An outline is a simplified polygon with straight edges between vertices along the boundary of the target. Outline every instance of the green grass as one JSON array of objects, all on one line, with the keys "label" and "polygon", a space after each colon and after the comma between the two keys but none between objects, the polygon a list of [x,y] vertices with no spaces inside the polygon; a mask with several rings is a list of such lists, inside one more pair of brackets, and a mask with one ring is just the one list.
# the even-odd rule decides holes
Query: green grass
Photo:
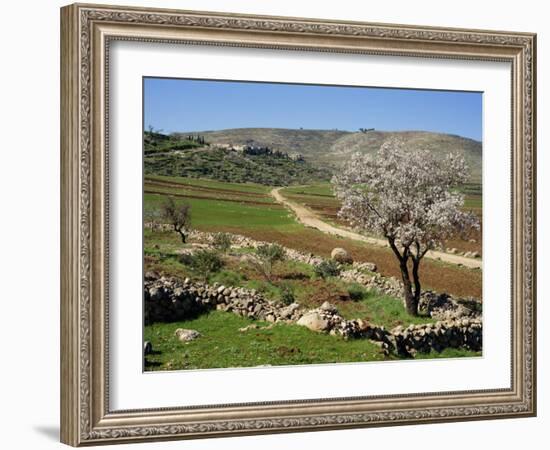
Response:
[{"label": "green grass", "polygon": [[473,351],[460,348],[447,348],[439,352],[433,350],[429,353],[417,353],[414,359],[440,359],[447,358],[470,357],[482,357],[482,351]]},{"label": "green grass", "polygon": [[304,186],[298,186],[288,187],[281,190],[281,192],[284,196],[285,193],[291,194],[304,195],[314,195],[319,196],[334,197],[331,183],[317,183]]},{"label": "green grass", "polygon": [[[232,313],[213,311],[192,320],[165,324],[159,323],[144,327],[144,339],[151,342],[155,353],[147,356],[145,370],[163,370],[247,367],[265,365],[284,365],[376,361],[390,359],[382,354],[378,346],[367,340],[354,340],[346,341],[338,337],[312,332],[306,328],[297,325],[279,324],[270,329],[255,329],[240,333],[238,329],[254,323],[264,327],[267,323],[246,319]],[[187,343],[180,342],[175,335],[176,328],[184,328],[197,330],[203,335],[197,339]]]},{"label": "green grass", "polygon": [[225,190],[230,190],[248,192],[253,193],[266,194],[266,197],[269,193],[270,187],[255,183],[231,183],[208,179],[169,176],[147,175],[145,177],[146,180],[162,181],[174,183],[180,183],[185,186],[187,185]]},{"label": "green grass", "polygon": [[464,207],[466,209],[481,209],[482,207],[482,199],[481,195],[475,195],[469,194],[465,196]]},{"label": "green grass", "polygon": [[[239,286],[256,290],[270,300],[282,301],[284,289],[290,289],[294,295],[295,301],[301,304],[303,308],[310,309],[318,307],[325,301],[333,303],[344,318],[349,319],[361,318],[390,329],[398,325],[404,325],[435,322],[432,318],[421,316],[417,317],[407,314],[401,300],[366,288],[358,283],[348,282],[335,277],[323,279],[316,276],[312,266],[291,260],[282,261],[275,266],[272,281],[268,281],[250,264],[239,260],[237,256],[223,255],[225,265],[219,272],[211,274],[207,280],[211,284],[216,282],[228,286]],[[169,276],[202,280],[202,274],[197,272],[189,265],[182,263],[179,255],[174,251],[182,245],[172,241],[164,242],[160,240],[152,241],[156,233],[150,233],[146,237],[146,254],[149,258],[146,264],[147,270],[155,270]],[[165,234],[164,238],[169,238],[170,234]],[[156,244],[160,249],[155,248]]]},{"label": "green grass", "polygon": [[[279,227],[295,227],[299,226],[289,212],[283,207],[276,205],[254,205],[242,203],[208,199],[185,199],[185,201],[191,205],[191,216],[192,226],[198,228],[206,228],[211,229],[221,225],[227,227],[237,227],[242,229],[253,228],[263,228],[276,229]],[[164,195],[158,194],[144,194],[144,198],[145,208],[159,208],[164,200]]]},{"label": "green grass", "polygon": [[[212,311],[192,320],[170,323],[157,323],[144,327],[144,340],[152,343],[154,352],[146,357],[145,370],[167,370],[196,369],[290,365],[378,361],[398,359],[395,355],[385,356],[376,344],[366,339],[348,340],[326,334],[313,332],[304,327],[291,324],[276,324],[270,329],[250,329],[244,333],[238,330],[252,323],[264,328],[268,323],[244,318],[232,313],[217,311]],[[424,359],[470,357],[480,357],[482,352],[448,348],[439,353],[434,351],[427,354],[418,353],[414,359]],[[203,335],[194,341],[185,343],[178,340],[174,333],[177,328],[195,329]]]},{"label": "green grass", "polygon": [[403,306],[402,300],[387,295],[381,294],[373,290],[368,290],[364,289],[363,299],[356,301],[351,301],[339,306],[340,313],[347,319],[360,318],[366,319],[373,324],[384,326],[388,330],[396,326],[401,325],[432,323],[436,321],[430,317],[424,316],[412,316],[407,313]]},{"label": "green grass", "polygon": [[199,189],[193,186],[184,186],[178,187],[167,185],[152,183],[146,181],[144,188],[145,195],[169,195],[183,200],[187,199],[200,200],[214,200],[245,204],[249,204],[254,206],[270,208],[271,207],[280,208],[272,197],[265,196],[249,197],[241,191],[210,191]]}]

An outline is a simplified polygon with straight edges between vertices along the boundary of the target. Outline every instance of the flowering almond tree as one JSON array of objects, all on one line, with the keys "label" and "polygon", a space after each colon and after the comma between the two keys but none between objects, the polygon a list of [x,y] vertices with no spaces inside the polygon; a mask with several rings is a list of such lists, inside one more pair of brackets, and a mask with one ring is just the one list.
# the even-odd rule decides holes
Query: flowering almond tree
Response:
[{"label": "flowering almond tree", "polygon": [[467,181],[469,172],[463,157],[451,154],[442,159],[425,150],[406,147],[402,141],[392,140],[384,143],[376,154],[356,154],[332,180],[336,196],[341,200],[342,204],[339,215],[360,231],[369,234],[384,235],[399,262],[404,288],[405,306],[409,314],[418,316],[418,307],[421,291],[419,272],[420,262],[428,251],[450,237],[464,232],[472,228],[479,228],[479,222],[473,214],[460,210],[464,203],[463,195],[451,189]]}]

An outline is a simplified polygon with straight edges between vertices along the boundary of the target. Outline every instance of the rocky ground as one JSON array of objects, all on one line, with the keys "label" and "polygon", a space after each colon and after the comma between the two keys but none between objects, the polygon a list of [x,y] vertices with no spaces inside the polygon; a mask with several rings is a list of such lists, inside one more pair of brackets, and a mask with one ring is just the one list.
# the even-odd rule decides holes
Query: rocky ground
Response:
[{"label": "rocky ground", "polygon": [[[348,339],[369,339],[378,343],[386,353],[392,352],[402,356],[414,356],[418,351],[427,352],[433,349],[439,351],[448,347],[482,350],[482,329],[481,304],[474,299],[456,299],[451,296],[427,291],[422,294],[419,310],[438,321],[435,323],[395,327],[392,331],[360,319],[346,320],[340,315],[336,307],[327,302],[315,309],[307,310],[297,303],[287,305],[266,299],[261,293],[251,289],[198,282],[161,277],[155,273],[146,273],[144,288],[145,312],[145,324],[186,320],[210,309],[227,311],[252,319],[266,321],[274,324],[279,322],[292,323],[306,327],[314,332],[322,332]],[[397,297],[402,296],[402,284],[393,277],[383,277],[376,272],[376,267],[373,263],[353,262],[338,249],[332,255],[337,259],[346,260],[339,277],[346,281],[356,282],[385,294]],[[189,254],[198,248],[210,247],[214,238],[214,234],[194,231],[189,238],[196,244],[183,251]],[[312,254],[307,254],[285,247],[286,258],[312,265],[320,264],[324,259]],[[266,243],[231,234],[232,248],[256,248]],[[178,338],[182,340],[195,339],[200,335],[193,330],[178,329]]]}]

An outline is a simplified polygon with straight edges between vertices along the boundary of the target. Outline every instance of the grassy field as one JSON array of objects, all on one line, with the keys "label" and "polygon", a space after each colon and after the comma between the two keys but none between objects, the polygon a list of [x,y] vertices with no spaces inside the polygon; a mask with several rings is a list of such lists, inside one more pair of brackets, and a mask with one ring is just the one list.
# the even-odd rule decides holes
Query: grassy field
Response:
[{"label": "grassy field", "polygon": [[[341,338],[312,332],[301,326],[289,324],[278,324],[267,329],[268,323],[246,319],[231,313],[216,311],[212,311],[195,319],[182,322],[155,324],[145,327],[144,339],[152,343],[154,352],[146,357],[145,370],[166,370],[264,366],[375,361],[394,360],[395,356],[385,356],[378,346],[366,339],[345,341]],[[416,359],[480,356],[481,353],[457,349],[447,349],[440,353],[418,354]],[[179,328],[189,328],[199,331],[202,336],[193,341],[185,343],[178,340],[174,332]],[[259,328],[242,332],[238,330],[255,323]]]},{"label": "grassy field", "polygon": [[[166,324],[154,324],[145,328],[144,339],[150,341],[158,353],[147,356],[146,369],[150,370],[173,369],[198,369],[228,367],[245,367],[265,365],[284,365],[367,361],[379,361],[387,359],[375,344],[367,340],[348,341],[324,334],[314,333],[303,327],[296,325],[278,324],[270,329],[254,329],[241,333],[238,329],[254,323],[261,327],[269,325],[263,322],[246,319],[231,313],[214,311],[193,320]],[[203,334],[200,338],[187,343],[180,342],[174,334],[176,329],[181,327],[194,329]]]},{"label": "grassy field", "polygon": [[[191,204],[191,218],[193,227],[203,231],[223,231],[244,235],[254,239],[278,243],[287,247],[329,258],[332,248],[344,246],[357,261],[375,262],[381,275],[399,277],[400,273],[394,256],[389,249],[367,245],[361,242],[348,240],[325,234],[315,229],[307,228],[296,222],[292,213],[274,202],[268,193],[271,188],[261,185],[252,184],[224,183],[218,181],[170,177],[146,177],[144,188],[147,193],[144,195],[145,209],[158,208],[168,194]],[[482,278],[481,271],[475,271],[430,260],[424,260],[421,267],[423,287],[462,296],[482,297]],[[150,249],[155,245],[162,246],[178,246],[179,242],[175,234],[169,233],[152,234],[145,230],[145,250]],[[307,195],[316,194],[320,197],[327,194],[328,185],[318,184],[305,191]],[[301,192],[301,187],[294,187],[295,192]],[[159,182],[166,185],[158,186]]]},{"label": "grassy field", "polygon": [[[367,340],[344,340],[337,337],[312,332],[304,327],[290,324],[269,324],[244,318],[231,313],[213,311],[190,320],[171,323],[155,323],[144,328],[144,339],[152,343],[154,350],[145,360],[145,370],[168,370],[352,362],[380,361],[397,358],[392,355],[386,356],[377,345]],[[255,289],[268,299],[283,302],[296,301],[305,309],[316,308],[326,301],[331,302],[345,319],[360,318],[389,329],[401,325],[433,322],[432,318],[408,316],[402,305],[402,300],[378,293],[355,283],[346,282],[336,277],[320,278],[310,265],[288,260],[277,263],[269,280],[247,258],[252,249],[234,249],[220,256],[224,265],[218,270],[205,276],[197,271],[181,254],[183,248],[196,245],[192,239],[184,245],[177,234],[169,231],[153,231],[146,227],[144,231],[144,268],[163,275]],[[158,209],[168,195],[190,204],[193,228],[204,231],[231,232],[326,257],[334,247],[345,247],[357,261],[374,262],[383,275],[400,276],[394,256],[387,249],[331,236],[298,224],[292,214],[269,196],[270,187],[250,183],[242,184],[190,178],[147,176],[144,183],[145,210]],[[431,261],[424,261],[421,271],[423,287],[464,296],[481,297],[481,272]],[[322,202],[334,202],[327,183],[284,189],[288,195],[310,197]],[[477,352],[449,349],[440,353],[420,354],[416,358],[466,357],[479,356]],[[175,335],[176,328],[193,328],[203,334],[199,339],[186,343],[180,342]],[[242,332],[238,329],[252,324],[259,327]]]},{"label": "grassy field", "polygon": [[417,317],[410,316],[403,308],[401,300],[370,290],[356,283],[344,281],[335,277],[322,278],[316,275],[311,265],[290,260],[281,261],[275,265],[271,280],[266,280],[263,274],[243,256],[252,250],[233,251],[222,256],[223,268],[215,273],[209,274],[206,278],[183,259],[178,252],[182,245],[173,239],[169,244],[165,242],[162,246],[156,244],[158,248],[146,246],[145,253],[145,262],[146,270],[154,271],[168,276],[182,279],[187,278],[221,284],[228,286],[240,286],[256,290],[272,301],[285,302],[284,293],[292,292],[292,300],[309,309],[318,307],[327,301],[336,306],[343,317],[349,319],[359,318],[384,326],[389,329],[398,325],[427,323],[433,321],[429,318],[421,316]]}]

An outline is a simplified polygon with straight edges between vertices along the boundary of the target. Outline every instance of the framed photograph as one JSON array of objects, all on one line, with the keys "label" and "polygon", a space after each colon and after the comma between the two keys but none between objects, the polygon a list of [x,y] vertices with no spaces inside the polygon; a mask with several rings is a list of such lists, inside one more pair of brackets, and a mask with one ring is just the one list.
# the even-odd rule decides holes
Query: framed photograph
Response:
[{"label": "framed photograph", "polygon": [[536,414],[535,281],[535,142],[536,35],[529,33],[459,29],[74,4],[61,9],[61,205],[62,243],[61,314],[61,441],[74,446],[83,445],[532,416]]}]

